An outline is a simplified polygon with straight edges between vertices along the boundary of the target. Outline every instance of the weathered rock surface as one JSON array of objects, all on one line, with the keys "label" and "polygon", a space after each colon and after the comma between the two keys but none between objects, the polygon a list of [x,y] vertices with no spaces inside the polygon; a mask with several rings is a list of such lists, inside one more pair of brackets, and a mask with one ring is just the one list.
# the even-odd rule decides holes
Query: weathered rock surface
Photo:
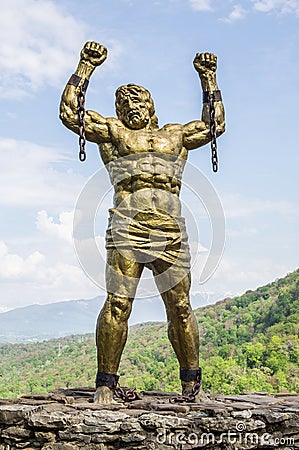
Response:
[{"label": "weathered rock surface", "polygon": [[173,394],[158,392],[142,392],[142,399],[131,403],[108,405],[104,407],[92,403],[93,390],[88,388],[63,390],[45,395],[34,395],[12,400],[0,399],[0,450],[110,450],[114,449],[123,450],[127,449],[146,450],[178,450],[201,449],[209,450],[274,449],[299,449],[299,395],[283,394],[270,395],[266,393],[252,393],[244,395],[220,396],[211,396],[211,402],[198,404],[190,403],[173,403],[169,401]]}]

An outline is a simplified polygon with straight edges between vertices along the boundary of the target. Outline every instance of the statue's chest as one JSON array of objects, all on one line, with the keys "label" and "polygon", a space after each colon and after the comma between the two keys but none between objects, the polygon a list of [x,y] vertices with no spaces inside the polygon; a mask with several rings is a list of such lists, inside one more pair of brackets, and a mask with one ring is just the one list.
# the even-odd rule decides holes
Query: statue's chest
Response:
[{"label": "statue's chest", "polygon": [[126,131],[120,134],[116,143],[120,156],[124,156],[141,153],[149,153],[153,152],[157,153],[177,155],[180,151],[181,145],[177,135],[173,135],[160,131],[155,132],[147,131]]}]

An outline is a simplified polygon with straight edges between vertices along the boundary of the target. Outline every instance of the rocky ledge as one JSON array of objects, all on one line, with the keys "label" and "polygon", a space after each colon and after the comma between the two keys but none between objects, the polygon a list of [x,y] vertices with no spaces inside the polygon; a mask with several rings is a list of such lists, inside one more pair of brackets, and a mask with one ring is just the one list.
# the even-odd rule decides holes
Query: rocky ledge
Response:
[{"label": "rocky ledge", "polygon": [[92,403],[93,390],[88,388],[55,391],[46,395],[32,395],[10,400],[4,399],[0,400],[0,450],[14,450],[18,449],[33,450],[78,450],[82,449],[91,450],[133,449],[140,450],[167,450],[176,449],[180,450],[199,449],[213,450],[224,449],[299,449],[299,395],[291,394],[279,394],[271,395],[263,392],[228,396],[216,395],[210,396],[210,401],[198,404],[190,403],[171,403],[170,398],[175,394],[153,391],[143,392],[140,399],[130,403],[119,403],[103,407]]}]

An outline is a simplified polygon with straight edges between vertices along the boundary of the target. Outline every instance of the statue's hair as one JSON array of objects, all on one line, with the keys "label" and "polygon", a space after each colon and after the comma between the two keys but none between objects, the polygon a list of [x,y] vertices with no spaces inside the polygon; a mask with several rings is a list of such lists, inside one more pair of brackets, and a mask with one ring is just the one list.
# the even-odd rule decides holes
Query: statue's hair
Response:
[{"label": "statue's hair", "polygon": [[147,105],[148,106],[151,118],[155,113],[155,109],[153,100],[149,91],[143,87],[135,84],[127,84],[129,85],[124,85],[119,87],[116,91],[115,96],[116,97],[115,104],[116,112],[118,117],[120,117],[121,113],[121,109],[120,102],[121,98],[131,94],[135,95],[137,94]]}]

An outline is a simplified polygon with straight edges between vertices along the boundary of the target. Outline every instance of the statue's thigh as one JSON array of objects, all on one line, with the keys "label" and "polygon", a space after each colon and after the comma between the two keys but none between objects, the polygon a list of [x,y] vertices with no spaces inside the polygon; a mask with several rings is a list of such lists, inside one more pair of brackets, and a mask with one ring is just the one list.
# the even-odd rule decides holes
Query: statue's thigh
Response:
[{"label": "statue's thigh", "polygon": [[129,297],[133,298],[134,297],[144,266],[144,264],[135,261],[133,252],[128,251],[124,252],[120,252],[116,249],[109,249],[107,253],[106,278],[106,287],[107,291],[115,295]]},{"label": "statue's thigh", "polygon": [[156,285],[164,300],[168,299],[173,301],[177,298],[188,297],[190,289],[191,281],[190,271],[188,267],[181,265],[178,260],[175,264],[170,264],[162,260],[157,260],[151,264],[154,277]]}]

